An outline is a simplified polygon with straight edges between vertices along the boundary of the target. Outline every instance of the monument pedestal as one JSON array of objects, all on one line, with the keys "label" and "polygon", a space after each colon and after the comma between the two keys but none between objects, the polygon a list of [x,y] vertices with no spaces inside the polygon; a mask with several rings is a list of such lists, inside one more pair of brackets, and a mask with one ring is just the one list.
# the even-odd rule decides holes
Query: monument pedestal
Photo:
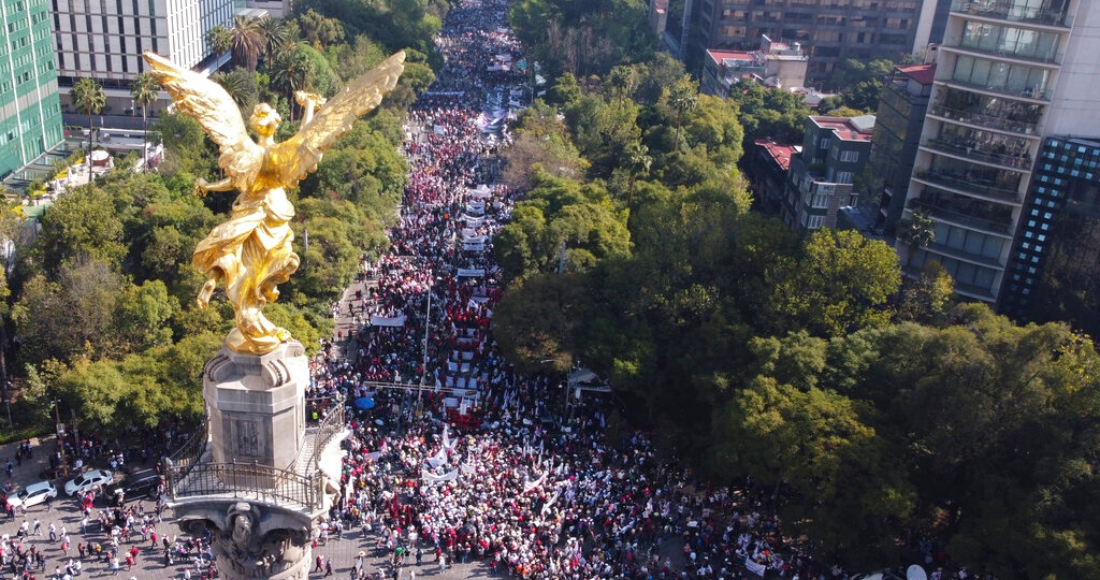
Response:
[{"label": "monument pedestal", "polygon": [[[267,355],[239,354],[224,346],[205,366],[203,376],[204,399],[207,405],[213,459],[214,463],[254,463],[279,469],[292,469],[302,447],[305,429],[305,388],[309,381],[308,359],[302,345],[292,340]],[[250,486],[258,483],[254,476],[234,469],[235,476],[226,472],[225,477],[246,477]],[[239,482],[225,481],[230,486]]]},{"label": "monument pedestal", "polygon": [[311,565],[311,544],[315,522],[326,512],[338,488],[338,477],[321,470],[320,451],[330,452],[336,425],[343,427],[343,406],[322,424],[306,432],[305,389],[309,381],[308,359],[301,344],[292,340],[267,355],[239,354],[224,346],[203,368],[203,391],[207,409],[208,441],[186,457],[176,457],[165,463],[166,493],[182,530],[196,536],[210,532],[222,580],[307,580]]}]

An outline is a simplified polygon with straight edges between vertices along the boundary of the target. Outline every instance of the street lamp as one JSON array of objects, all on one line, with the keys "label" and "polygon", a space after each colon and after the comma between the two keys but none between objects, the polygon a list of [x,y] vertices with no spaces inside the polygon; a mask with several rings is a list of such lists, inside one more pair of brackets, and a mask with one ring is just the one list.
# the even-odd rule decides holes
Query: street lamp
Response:
[{"label": "street lamp", "polygon": [[67,461],[65,456],[64,431],[60,418],[59,408],[60,400],[55,398],[53,401],[54,405],[56,425],[56,434],[60,457],[60,464],[59,468],[62,474],[67,476],[68,472]]}]

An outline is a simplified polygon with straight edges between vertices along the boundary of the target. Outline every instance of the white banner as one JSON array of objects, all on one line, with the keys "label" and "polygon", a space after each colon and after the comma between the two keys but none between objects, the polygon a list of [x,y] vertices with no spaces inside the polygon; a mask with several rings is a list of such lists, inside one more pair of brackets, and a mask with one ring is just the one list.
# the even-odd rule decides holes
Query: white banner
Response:
[{"label": "white banner", "polygon": [[437,454],[431,457],[425,459],[425,462],[429,464],[433,469],[446,464],[447,460],[446,449],[441,448]]},{"label": "white banner", "polygon": [[372,316],[371,323],[374,326],[391,327],[400,327],[404,326],[406,319],[406,315],[399,315],[401,316],[390,317]]},{"label": "white banner", "polygon": [[426,469],[422,469],[422,478],[427,484],[432,485],[443,482],[457,480],[459,476],[459,470],[456,469],[443,475],[435,475]]},{"label": "white banner", "polygon": [[464,215],[459,216],[459,219],[465,221],[467,228],[475,228],[479,227],[483,225],[485,221],[485,216],[477,217],[471,216],[463,214]]},{"label": "white banner", "polygon": [[438,135],[442,136],[446,134],[446,130],[444,126],[439,125],[435,125],[434,128],[434,132]]},{"label": "white banner", "polygon": [[549,511],[552,506],[557,500],[561,494],[560,490],[552,496],[544,505],[541,510],[540,515],[546,515]]},{"label": "white banner", "polygon": [[459,268],[457,272],[457,277],[483,277],[485,274],[485,270],[482,268]]},{"label": "white banner", "polygon": [[443,443],[443,448],[447,450],[453,449],[457,442],[451,442],[449,436],[449,425],[444,423],[443,436],[442,435]]},{"label": "white banner", "polygon": [[751,557],[746,556],[745,561],[745,567],[751,572],[759,576],[764,577],[766,569],[766,565],[757,563],[750,558]]},{"label": "white banner", "polygon": [[525,478],[523,493],[526,493],[541,486],[547,477],[547,473],[543,473],[539,478],[533,481],[528,480]]},{"label": "white banner", "polygon": [[477,188],[468,188],[467,193],[471,198],[478,199],[486,199],[491,197],[493,192],[485,185],[481,185]]}]

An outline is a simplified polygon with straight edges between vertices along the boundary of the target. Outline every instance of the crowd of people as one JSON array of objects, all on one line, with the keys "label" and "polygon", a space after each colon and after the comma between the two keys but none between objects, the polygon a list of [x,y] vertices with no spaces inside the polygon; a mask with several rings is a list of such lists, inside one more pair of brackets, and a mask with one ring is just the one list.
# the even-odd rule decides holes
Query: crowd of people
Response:
[{"label": "crowd of people", "polygon": [[[773,518],[760,512],[750,492],[706,488],[692,482],[683,469],[659,461],[650,439],[638,433],[612,444],[606,435],[612,407],[605,395],[588,393],[582,402],[546,376],[519,376],[503,359],[488,329],[500,292],[491,241],[509,215],[516,193],[491,182],[498,166],[496,152],[509,138],[495,123],[524,91],[523,49],[506,25],[507,3],[495,0],[464,0],[451,10],[437,42],[446,62],[431,90],[422,95],[410,113],[405,148],[411,169],[400,222],[389,234],[393,246],[379,261],[367,266],[376,280],[347,306],[363,327],[349,338],[351,357],[336,357],[331,349],[314,361],[313,397],[341,397],[352,411],[341,492],[343,500],[331,512],[333,522],[364,529],[376,548],[388,552],[394,577],[402,577],[397,568],[426,553],[441,565],[475,560],[525,578],[670,577],[746,578],[767,567],[808,578],[826,573],[805,554],[788,548]],[[357,410],[351,402],[372,399],[374,408]]]},{"label": "crowd of people", "polygon": [[[506,0],[460,0],[449,13],[436,43],[446,59],[437,79],[410,112],[404,149],[411,167],[399,224],[389,232],[392,248],[375,263],[364,264],[374,282],[347,307],[362,325],[338,356],[334,345],[314,360],[311,396],[347,402],[350,429],[339,500],[329,515],[334,529],[362,529],[368,545],[389,555],[384,577],[406,578],[402,566],[482,561],[486,567],[523,578],[637,578],[748,579],[771,575],[806,580],[848,578],[842,567],[818,563],[802,544],[783,537],[771,506],[772,489],[757,490],[750,480],[722,488],[701,484],[674,461],[662,461],[648,435],[608,428],[616,409],[610,395],[585,392],[583,400],[555,378],[517,375],[503,359],[488,328],[500,294],[491,241],[509,215],[518,193],[491,182],[499,167],[497,152],[509,139],[498,119],[509,117],[526,80],[523,48],[507,27]],[[367,575],[362,552],[353,574]],[[373,403],[359,409],[353,402],[365,399]]]}]

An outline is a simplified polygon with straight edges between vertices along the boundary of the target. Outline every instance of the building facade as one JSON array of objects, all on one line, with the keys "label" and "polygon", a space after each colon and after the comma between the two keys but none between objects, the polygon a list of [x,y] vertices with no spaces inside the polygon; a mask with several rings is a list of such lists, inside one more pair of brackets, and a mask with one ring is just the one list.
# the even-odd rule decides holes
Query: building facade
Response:
[{"label": "building facade", "polygon": [[1029,221],[1035,208],[1025,207],[1024,196],[1031,185],[1043,135],[1100,134],[1100,120],[1094,112],[1099,101],[1100,55],[1095,39],[1100,36],[1100,5],[1089,0],[958,0],[951,5],[943,44],[939,47],[934,85],[908,192],[904,216],[918,208],[935,221],[935,242],[926,250],[918,252],[911,263],[917,269],[928,259],[937,259],[954,278],[956,292],[963,297],[996,303],[1000,297],[1013,247],[1013,239],[1023,219]]},{"label": "building facade", "polygon": [[749,177],[754,199],[755,207],[771,214],[782,215],[791,158],[800,151],[800,147],[777,143],[769,139],[759,139],[754,141],[754,147],[746,154],[745,173]]},{"label": "building facade", "polygon": [[108,98],[108,106],[116,113],[131,107],[129,94],[131,83],[138,74],[147,71],[141,56],[144,51],[153,51],[186,68],[194,68],[211,56],[205,40],[207,32],[217,25],[232,27],[234,12],[245,7],[242,0],[50,0],[52,4],[59,77],[64,97],[78,78],[91,78],[103,86]]},{"label": "building facade", "polygon": [[932,88],[936,68],[934,64],[897,67],[892,76],[883,86],[872,139],[872,150],[868,180],[873,195],[867,195],[860,208],[867,213],[873,230],[891,238],[895,235],[896,225],[902,214]]},{"label": "building facade", "polygon": [[679,31],[669,26],[670,31],[679,33],[684,59],[690,69],[700,69],[707,49],[748,51],[755,48],[760,37],[765,35],[780,42],[800,43],[807,48],[809,59],[809,78],[820,81],[843,60],[849,58],[867,61],[883,57],[895,59],[923,50],[931,38],[937,4],[946,0],[684,0],[684,14],[668,14],[669,21],[682,17],[684,25]]},{"label": "building facade", "polygon": [[788,177],[781,209],[781,217],[788,227],[798,230],[815,230],[823,227],[836,228],[840,209],[857,205],[858,197],[853,190],[854,178],[861,173],[869,157],[872,133],[875,125],[875,116],[866,115],[850,118],[819,116],[808,116],[802,151],[790,157]]},{"label": "building facade", "polygon": [[1021,322],[1070,321],[1074,328],[1095,336],[1100,335],[1100,140],[1058,136],[1045,138],[1033,174],[1032,183],[1009,260],[999,306],[1001,312]]},{"label": "building facade", "polygon": [[31,163],[35,158],[63,141],[63,125],[58,91],[57,74],[49,15],[50,6],[48,0],[0,0],[0,74],[0,176],[4,176]]},{"label": "building facade", "polygon": [[787,89],[804,86],[808,63],[808,58],[804,54],[800,45],[775,42],[766,36],[761,39],[759,49],[751,52],[724,51],[713,49],[707,49],[700,85],[701,93],[727,98],[732,87],[743,81],[755,82],[770,88]]}]

